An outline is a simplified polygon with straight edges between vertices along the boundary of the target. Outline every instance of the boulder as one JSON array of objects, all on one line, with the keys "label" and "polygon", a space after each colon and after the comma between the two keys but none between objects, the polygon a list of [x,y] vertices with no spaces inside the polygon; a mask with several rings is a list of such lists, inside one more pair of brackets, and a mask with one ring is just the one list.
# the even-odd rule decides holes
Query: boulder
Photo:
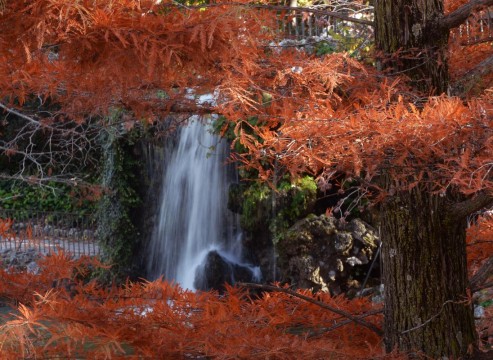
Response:
[{"label": "boulder", "polygon": [[254,272],[249,267],[231,262],[215,250],[211,250],[207,255],[204,261],[196,270],[194,284],[195,289],[205,291],[214,289],[221,292],[225,290],[224,283],[232,284],[239,282],[251,282],[256,280]]},{"label": "boulder", "polygon": [[311,215],[297,222],[281,236],[277,245],[278,257],[278,265],[280,270],[281,280],[301,288],[310,288],[316,291],[329,291],[333,294],[338,294],[342,291],[347,291],[349,287],[360,285],[352,279],[353,269],[357,266],[368,265],[373,258],[379,245],[379,241],[376,230],[366,223],[359,219],[354,219],[348,223],[331,217]]}]

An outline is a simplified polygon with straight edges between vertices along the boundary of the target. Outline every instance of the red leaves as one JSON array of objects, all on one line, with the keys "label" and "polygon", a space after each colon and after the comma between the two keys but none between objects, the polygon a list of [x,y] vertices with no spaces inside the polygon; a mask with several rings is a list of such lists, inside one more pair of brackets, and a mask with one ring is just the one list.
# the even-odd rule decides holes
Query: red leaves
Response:
[{"label": "red leaves", "polygon": [[8,218],[6,219],[1,219],[0,217],[0,238],[10,238],[12,235],[11,229],[12,229],[13,220]]},{"label": "red leaves", "polygon": [[[254,114],[263,121],[264,126],[253,129],[257,137],[246,138],[238,132],[240,142],[244,143],[250,153],[242,158],[245,164],[256,169],[264,175],[269,168],[266,163],[296,175],[302,173],[320,174],[328,169],[351,176],[364,177],[366,181],[371,181],[373,176],[385,172],[392,176],[402,191],[415,186],[424,179],[431,184],[432,191],[441,191],[452,185],[465,194],[473,194],[479,190],[493,186],[491,171],[493,167],[493,130],[490,123],[492,119],[490,97],[484,96],[466,105],[461,99],[446,96],[430,98],[425,104],[413,104],[397,81],[390,85],[378,82],[379,77],[369,71],[364,71],[340,54],[327,55],[323,61],[325,68],[324,76],[320,75],[322,62],[305,57],[301,54],[290,54],[288,65],[276,58],[264,62],[256,80],[266,73],[279,74],[271,80],[257,81],[263,92],[270,94],[271,98],[268,106],[237,106],[248,102],[244,96],[234,101],[236,95],[242,92],[241,88],[229,93],[235,106],[233,119],[245,119]],[[291,75],[290,68],[294,63],[302,72],[300,77],[296,72]],[[241,87],[243,83],[238,81],[236,86]]]},{"label": "red leaves", "polygon": [[[56,356],[61,353],[83,358],[116,357],[132,354],[151,358],[208,356],[213,358],[294,359],[302,357],[307,359],[328,358],[366,358],[382,355],[381,338],[365,328],[350,323],[329,332],[331,325],[344,319],[315,305],[282,293],[266,293],[257,299],[251,299],[244,289],[228,287],[226,295],[220,297],[213,293],[192,293],[161,281],[128,284],[124,287],[101,288],[92,282],[86,284],[76,281],[75,274],[84,261],[75,261],[63,254],[45,259],[40,264],[41,272],[37,275],[25,273],[12,274],[4,272],[0,278],[0,296],[23,302],[18,312],[0,328],[1,358],[9,358],[23,352],[25,357],[41,357]],[[333,298],[326,294],[313,295],[308,291],[302,291],[304,295],[353,314],[365,313],[372,310],[372,304],[364,299],[350,301],[341,297]],[[380,317],[374,315],[364,319],[379,324]],[[63,282],[55,281],[60,276],[67,276]]]},{"label": "red leaves", "polygon": [[187,11],[184,7],[168,4],[157,5],[154,1],[124,1],[72,2],[53,0],[37,0],[28,4],[21,2],[12,5],[9,11],[0,16],[0,43],[10,44],[0,48],[0,95],[20,98],[21,103],[27,93],[48,95],[62,106],[61,112],[70,117],[77,117],[82,114],[93,115],[105,115],[112,106],[119,106],[122,99],[128,104],[137,104],[146,100],[152,105],[152,110],[145,115],[149,118],[168,112],[171,105],[180,99],[158,99],[151,96],[156,89],[172,94],[176,86],[194,88],[200,83],[201,88],[213,92],[224,76],[225,69],[234,68],[248,70],[263,50],[259,42],[269,35],[260,26],[267,24],[273,16],[261,11],[244,9],[240,11],[233,6],[217,7],[202,12],[198,9]]},{"label": "red leaves", "polygon": [[493,253],[493,217],[491,214],[487,214],[478,218],[476,223],[471,225],[467,232],[467,257],[469,272],[471,276],[478,270],[483,262],[491,257]]}]

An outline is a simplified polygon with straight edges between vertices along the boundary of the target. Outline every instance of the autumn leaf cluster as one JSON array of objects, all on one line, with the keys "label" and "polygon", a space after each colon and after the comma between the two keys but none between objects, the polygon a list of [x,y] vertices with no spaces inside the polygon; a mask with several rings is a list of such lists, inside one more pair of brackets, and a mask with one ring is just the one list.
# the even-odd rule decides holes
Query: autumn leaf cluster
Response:
[{"label": "autumn leaf cluster", "polygon": [[[388,185],[383,192],[378,181],[383,173],[393,179],[392,189],[409,189],[419,183],[426,183],[428,190],[439,193],[454,188],[467,195],[491,187],[492,145],[491,140],[492,98],[491,89],[468,101],[448,96],[432,97],[411,91],[404,78],[386,76],[342,53],[336,53],[317,58],[295,48],[269,47],[269,41],[276,37],[276,17],[274,12],[240,6],[217,6],[205,9],[188,9],[170,2],[138,1],[69,2],[54,0],[38,0],[30,2],[9,2],[1,15],[0,30],[0,94],[14,106],[33,96],[59,103],[60,109],[54,116],[57,120],[65,118],[84,120],[91,116],[108,114],[112,107],[128,110],[135,118],[151,120],[172,112],[202,113],[190,93],[214,92],[217,97],[207,110],[224,115],[233,124],[238,139],[248,151],[239,158],[247,166],[257,169],[263,179],[272,179],[272,166],[292,174],[312,173],[327,182],[335,174],[357,179],[372,191],[382,194],[391,190]],[[247,121],[252,118],[260,119],[255,127]],[[446,11],[454,9],[452,2]]]},{"label": "autumn leaf cluster", "polygon": [[[102,286],[95,280],[89,280],[88,275],[103,265],[97,259],[85,257],[76,259],[60,250],[38,261],[39,270],[32,272],[12,268],[0,268],[0,298],[4,306],[11,306],[11,311],[0,319],[0,356],[5,359],[30,358],[40,359],[61,356],[71,358],[153,358],[210,357],[224,359],[240,357],[255,359],[323,359],[327,358],[340,359],[397,359],[406,357],[395,353],[384,355],[381,337],[366,327],[356,324],[351,320],[321,307],[318,302],[359,318],[377,327],[382,326],[381,305],[372,303],[368,298],[347,299],[341,296],[333,297],[325,293],[312,294],[308,289],[294,292],[252,292],[242,288],[226,286],[226,292],[221,295],[215,292],[190,292],[162,280],[127,283],[121,286]],[[491,217],[484,217],[468,230],[468,258],[471,275],[491,252]],[[1,237],[6,238],[11,235],[12,220],[0,220]],[[491,326],[490,322],[482,321],[481,326]]]},{"label": "autumn leaf cluster", "polygon": [[154,120],[159,115],[169,113],[178,102],[182,102],[190,89],[213,88],[220,80],[225,69],[240,69],[246,72],[259,51],[259,40],[270,35],[262,29],[273,21],[265,12],[249,10],[231,6],[215,7],[213,11],[190,11],[171,1],[164,1],[159,4],[151,0],[86,1],[36,0],[27,2],[9,1],[0,16],[0,97],[10,99],[11,105],[22,104],[32,96],[39,96],[42,101],[49,100],[60,106],[57,119],[69,118],[83,121],[86,116],[107,115],[111,107],[130,110],[139,118]]},{"label": "autumn leaf cluster", "polygon": [[[264,79],[263,83],[255,86],[243,87],[239,78],[224,84],[223,92],[232,101],[221,102],[221,112],[234,121],[237,138],[248,150],[240,158],[245,164],[258,170],[265,179],[272,177],[272,164],[293,174],[309,173],[326,177],[342,173],[378,188],[378,177],[385,173],[393,179],[395,189],[408,189],[420,182],[427,182],[431,191],[444,192],[449,188],[459,189],[466,195],[491,187],[492,147],[493,91],[488,90],[481,96],[467,102],[457,97],[440,96],[429,98],[424,102],[414,93],[409,92],[403,80],[398,79],[391,83],[385,78],[343,54],[335,54],[319,59],[307,60],[304,54],[290,52],[281,59],[273,56],[259,66],[254,77]],[[259,125],[254,126],[247,120],[253,117],[259,118]],[[266,93],[270,101],[264,102]]]},{"label": "autumn leaf cluster", "polygon": [[[3,300],[17,305],[0,327],[0,356],[5,359],[14,359],[19,357],[40,359],[61,356],[72,358],[124,358],[128,356],[152,358],[210,357],[224,359],[238,357],[257,359],[296,359],[302,354],[306,359],[335,358],[383,358],[380,336],[318,306],[283,293],[265,293],[260,296],[253,296],[243,289],[228,287],[224,296],[211,292],[193,293],[163,281],[128,283],[124,286],[107,288],[98,286],[95,281],[87,282],[79,280],[84,268],[98,265],[85,259],[75,260],[61,252],[44,258],[39,264],[40,270],[37,274],[0,270],[0,295]],[[370,313],[364,319],[379,325],[381,318],[367,299],[348,300],[341,297],[334,298],[327,294],[312,294],[308,291],[299,291],[304,295],[356,315]]]}]

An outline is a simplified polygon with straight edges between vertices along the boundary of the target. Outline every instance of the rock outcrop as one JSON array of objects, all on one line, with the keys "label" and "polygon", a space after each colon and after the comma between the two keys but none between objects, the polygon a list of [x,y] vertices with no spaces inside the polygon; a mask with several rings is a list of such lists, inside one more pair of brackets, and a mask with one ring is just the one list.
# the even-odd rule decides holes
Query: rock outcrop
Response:
[{"label": "rock outcrop", "polygon": [[239,282],[250,282],[258,280],[257,276],[251,268],[240,264],[235,263],[227,259],[216,251],[212,250],[207,255],[203,263],[197,269],[195,275],[194,286],[196,289],[205,291],[213,289],[223,292],[225,283],[232,284]]},{"label": "rock outcrop", "polygon": [[351,284],[351,272],[355,266],[368,264],[374,256],[379,245],[379,241],[376,231],[369,225],[359,219],[355,219],[347,223],[324,215],[318,216],[312,215],[297,222],[282,235],[277,243],[278,265],[281,274],[281,280],[301,288],[311,288],[316,291],[329,291],[333,294],[338,294],[342,291],[346,291],[352,286],[359,286],[353,280]]}]

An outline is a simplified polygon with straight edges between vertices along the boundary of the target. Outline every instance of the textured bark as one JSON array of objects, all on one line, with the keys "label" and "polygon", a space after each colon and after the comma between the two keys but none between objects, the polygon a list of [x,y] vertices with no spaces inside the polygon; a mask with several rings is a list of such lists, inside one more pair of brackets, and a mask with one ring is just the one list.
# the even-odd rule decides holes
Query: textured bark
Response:
[{"label": "textured bark", "polygon": [[382,256],[385,291],[385,333],[386,349],[390,351],[397,347],[402,351],[421,352],[432,358],[451,357],[455,359],[466,357],[468,349],[473,349],[476,341],[472,306],[467,301],[466,288],[468,284],[467,276],[465,232],[466,228],[466,220],[450,216],[447,211],[449,203],[445,198],[432,194],[422,189],[415,189],[409,192],[402,193],[386,202],[382,207]]},{"label": "textured bark", "polygon": [[[466,302],[467,273],[465,240],[467,209],[463,208],[459,211],[453,205],[459,203],[458,199],[430,194],[425,184],[420,185],[408,192],[403,192],[389,198],[381,207],[383,280],[385,287],[385,341],[388,352],[396,348],[402,351],[421,353],[430,358],[465,358],[469,349],[475,346],[476,338],[472,308]],[[449,79],[447,61],[448,29],[438,25],[443,16],[443,0],[380,0],[375,2],[375,39],[377,48],[381,54],[380,65],[383,70],[408,76],[414,89],[427,94],[439,94],[447,91]]]},{"label": "textured bark", "polygon": [[375,2],[375,39],[377,49],[381,52],[380,65],[382,69],[408,76],[416,88],[427,93],[440,94],[447,91],[449,76],[446,56],[449,31],[438,26],[438,21],[443,15],[443,0],[380,0]]}]

